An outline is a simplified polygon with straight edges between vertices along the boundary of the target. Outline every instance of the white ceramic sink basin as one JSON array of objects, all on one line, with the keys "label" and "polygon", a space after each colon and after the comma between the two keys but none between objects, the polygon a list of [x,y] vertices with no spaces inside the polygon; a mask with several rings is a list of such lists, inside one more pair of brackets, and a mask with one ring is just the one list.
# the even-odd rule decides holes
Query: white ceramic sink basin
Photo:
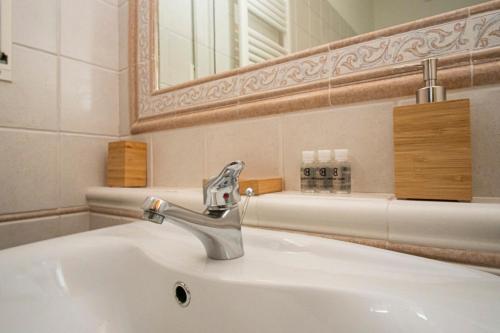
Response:
[{"label": "white ceramic sink basin", "polygon": [[[244,229],[245,257],[229,261],[216,261],[207,259],[202,245],[194,236],[172,225],[157,225],[146,221],[99,230],[0,251],[0,333],[83,332],[212,332],[216,333],[267,332],[500,332],[500,277],[458,266],[348,243],[293,234],[248,228]],[[191,293],[191,303],[186,307],[181,307],[175,298],[174,283],[183,281]]]}]

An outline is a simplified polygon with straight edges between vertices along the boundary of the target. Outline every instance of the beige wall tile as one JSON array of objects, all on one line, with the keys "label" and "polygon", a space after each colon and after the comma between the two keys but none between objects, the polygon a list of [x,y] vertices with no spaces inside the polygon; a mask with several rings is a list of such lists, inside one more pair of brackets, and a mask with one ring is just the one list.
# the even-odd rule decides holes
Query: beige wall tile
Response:
[{"label": "beige wall tile", "polygon": [[[196,64],[195,68],[196,72],[196,77],[203,77],[214,74],[214,50],[202,44],[197,43],[195,46],[196,58]],[[215,57],[216,63],[216,69],[223,68],[228,69],[228,65],[221,67],[225,64],[217,63],[217,57]],[[162,78],[162,80],[166,81],[166,78]]]},{"label": "beige wall tile", "polygon": [[[0,154],[4,157],[0,165],[0,182],[3,195],[0,201],[0,214],[86,204],[85,191],[90,185],[104,185],[107,138],[58,134],[59,130],[114,136],[119,134],[119,66],[127,63],[128,5],[124,0],[91,0],[87,1],[67,0],[48,0],[44,1],[26,0],[14,0],[13,5],[13,83],[0,82]],[[10,224],[1,224],[0,247],[9,246],[89,229],[88,213],[82,213],[35,220],[17,221]],[[52,133],[19,129],[7,129],[1,127],[10,127],[48,130]],[[60,50],[62,54],[59,69],[57,54]],[[58,86],[61,86],[61,96],[57,95]],[[123,38],[119,40],[119,28]]]},{"label": "beige wall tile", "polygon": [[[310,13],[311,17],[310,18],[310,30],[311,35],[317,38],[321,39],[322,29],[322,24],[319,11],[315,12],[311,7],[312,11]],[[319,5],[319,2],[314,2],[318,5]]]},{"label": "beige wall tile", "polygon": [[352,165],[352,192],[393,192],[393,158],[392,135],[392,110],[395,103],[389,102],[384,103],[364,104],[325,109],[319,111],[285,115],[283,121],[284,170],[285,186],[286,190],[300,190],[300,178],[301,151],[306,150],[331,149],[348,148]]},{"label": "beige wall tile", "polygon": [[12,82],[0,82],[0,126],[6,126],[45,129],[56,130],[58,126],[57,94],[56,90],[57,84],[57,60],[56,56],[26,48],[14,45],[13,48],[13,57]]},{"label": "beige wall tile", "polygon": [[500,196],[500,114],[499,110],[500,100],[500,86],[471,89],[448,93],[448,100],[454,99],[469,98],[471,107],[471,133],[473,176],[473,196]]},{"label": "beige wall tile", "polygon": [[11,247],[56,237],[59,235],[59,216],[49,217],[36,219],[32,219],[0,223],[0,249],[3,249]]},{"label": "beige wall tile", "polygon": [[124,0],[103,0],[101,1],[105,1],[105,2],[110,4],[111,5],[116,6],[120,6],[123,1]]},{"label": "beige wall tile", "polygon": [[308,48],[311,47],[311,40],[310,36],[307,31],[299,27],[297,29],[297,35],[296,39],[297,45],[297,51],[303,50]]},{"label": "beige wall tile", "polygon": [[128,1],[126,1],[120,6],[119,11],[119,69],[122,70],[128,67],[128,20],[129,10]]},{"label": "beige wall tile", "polygon": [[0,154],[1,158],[0,169],[1,198],[0,203],[0,214],[24,211],[31,211],[58,207],[58,138],[57,134],[38,132],[10,130],[0,129]]},{"label": "beige wall tile", "polygon": [[309,2],[300,0],[296,2],[296,22],[299,27],[300,28],[306,31],[309,31],[310,25],[310,17],[308,5],[308,3]]},{"label": "beige wall tile", "polygon": [[126,69],[121,71],[119,75],[119,135],[130,135],[130,112],[129,108],[128,79],[128,70]]},{"label": "beige wall tile", "polygon": [[127,221],[122,218],[122,217],[111,215],[95,213],[90,213],[90,230],[98,229],[103,228],[129,223],[131,221]]},{"label": "beige wall tile", "polygon": [[84,63],[64,58],[61,58],[61,129],[67,131],[86,133],[109,135],[118,135],[119,119],[119,78],[118,73],[106,70]]},{"label": "beige wall tile", "polygon": [[319,16],[319,15],[321,11],[321,0],[309,0],[309,6],[311,10],[312,11]]},{"label": "beige wall tile", "polygon": [[214,26],[213,28],[216,39],[212,44],[216,51],[221,54],[231,57],[235,54],[234,48],[235,40],[234,31],[234,23],[235,19],[231,14],[231,6],[234,6],[237,2],[233,0],[227,1],[218,1],[214,2]]},{"label": "beige wall tile", "polygon": [[60,183],[61,199],[61,207],[73,206],[86,204],[86,200],[85,196],[87,188],[91,186],[105,186],[106,180],[106,171],[107,145],[110,139],[66,134],[61,134],[61,179]]},{"label": "beige wall tile", "polygon": [[246,163],[246,167],[242,174],[242,178],[259,178],[278,177],[282,175],[281,150],[281,125],[280,118],[276,117],[270,118],[263,118],[232,122],[209,126],[207,129],[207,176],[212,176],[217,175],[226,164],[234,160],[242,160]]},{"label": "beige wall tile", "polygon": [[202,180],[204,176],[205,156],[205,127],[193,127],[191,128],[179,129],[154,133],[152,137],[153,143],[153,186],[159,186],[198,187],[202,187]]},{"label": "beige wall tile", "polygon": [[191,40],[176,34],[166,29],[160,29],[161,40],[160,51],[160,78],[166,78],[166,83],[172,85],[183,83],[192,79],[193,79],[192,68],[192,44]]},{"label": "beige wall tile", "polygon": [[60,2],[61,6],[61,54],[63,55],[82,60],[114,70],[118,70],[119,64],[119,39],[118,8],[102,1],[96,0],[89,0],[85,1],[75,0],[65,0]]},{"label": "beige wall tile", "polygon": [[57,50],[57,24],[58,4],[58,0],[46,0],[42,1],[36,0],[16,0],[12,2],[12,38],[14,42],[55,53]]},{"label": "beige wall tile", "polygon": [[192,1],[162,0],[158,13],[160,27],[165,28],[174,33],[190,40],[192,39],[192,28],[191,24],[192,6]]},{"label": "beige wall tile", "polygon": [[88,212],[84,212],[82,213],[62,215],[60,217],[59,236],[63,236],[75,233],[81,232],[88,231],[90,227],[90,217]]},{"label": "beige wall tile", "polygon": [[[211,8],[212,6],[211,2],[202,0],[195,0],[193,3],[194,9],[193,13],[194,15],[194,20],[196,23],[194,33],[196,40],[197,47],[203,45],[207,47],[213,44],[212,29],[210,29],[211,23],[213,19],[211,14],[215,11],[215,15],[218,14],[217,10],[218,6],[223,5],[225,1],[219,1],[213,3],[216,8]],[[163,28],[167,25],[162,24]],[[218,35],[216,39],[219,39]]]}]

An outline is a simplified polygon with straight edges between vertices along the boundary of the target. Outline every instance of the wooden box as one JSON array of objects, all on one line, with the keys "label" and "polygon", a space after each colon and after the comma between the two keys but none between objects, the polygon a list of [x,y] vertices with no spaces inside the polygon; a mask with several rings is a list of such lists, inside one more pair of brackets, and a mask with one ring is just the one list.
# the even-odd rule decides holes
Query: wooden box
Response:
[{"label": "wooden box", "polygon": [[[251,187],[253,190],[253,194],[257,195],[276,192],[281,192],[283,189],[283,182],[282,178],[269,178],[265,179],[239,179],[240,191],[239,189],[240,195],[245,195],[246,188]],[[208,180],[203,178],[203,185],[205,185]]]},{"label": "wooden box", "polygon": [[395,185],[395,194],[397,198],[406,199],[420,199],[470,201],[472,197],[472,180],[469,99],[396,107],[393,112],[394,140]]},{"label": "wooden box", "polygon": [[142,142],[128,141],[118,141],[108,143],[107,183],[107,185],[113,187],[144,187],[147,183],[147,144]]},{"label": "wooden box", "polygon": [[240,180],[240,194],[244,195],[247,188],[250,187],[253,189],[255,195],[277,192],[282,192],[282,182],[283,184],[282,178],[269,178],[267,179],[248,179]]}]

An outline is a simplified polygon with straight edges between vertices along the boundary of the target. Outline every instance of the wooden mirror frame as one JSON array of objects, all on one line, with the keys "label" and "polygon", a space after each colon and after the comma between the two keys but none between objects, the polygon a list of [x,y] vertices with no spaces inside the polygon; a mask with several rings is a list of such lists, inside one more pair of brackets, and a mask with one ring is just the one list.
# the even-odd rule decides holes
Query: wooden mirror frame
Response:
[{"label": "wooden mirror frame", "polygon": [[416,89],[422,85],[420,61],[430,57],[439,57],[439,81],[449,89],[464,88],[500,82],[500,0],[496,0],[337,41],[264,62],[197,79],[165,89],[158,89],[157,50],[157,0],[129,0],[129,89],[131,128],[132,134],[233,120],[364,101],[413,95]]}]

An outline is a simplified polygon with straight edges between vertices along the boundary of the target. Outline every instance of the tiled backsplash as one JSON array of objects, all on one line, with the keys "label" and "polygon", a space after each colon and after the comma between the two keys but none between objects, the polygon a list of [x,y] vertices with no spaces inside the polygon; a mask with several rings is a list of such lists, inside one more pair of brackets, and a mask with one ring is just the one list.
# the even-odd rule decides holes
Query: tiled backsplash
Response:
[{"label": "tiled backsplash", "polygon": [[[13,83],[0,83],[0,154],[2,158],[0,180],[4,194],[0,203],[0,215],[40,210],[77,209],[86,205],[85,192],[89,186],[104,185],[107,142],[121,138],[130,138],[149,142],[149,186],[201,187],[202,179],[215,174],[230,159],[244,159],[248,164],[243,177],[284,177],[286,190],[299,190],[298,173],[301,149],[349,148],[353,162],[353,192],[393,192],[392,107],[413,102],[413,98],[393,99],[331,107],[307,111],[129,136],[127,35],[128,31],[128,2],[119,0],[55,1],[15,0],[13,4],[13,34],[14,44]],[[500,85],[450,91],[448,99],[471,98],[474,196],[500,197],[500,157],[497,150],[500,145],[500,114],[496,107],[500,102]],[[54,216],[0,223],[0,248],[66,234],[106,225],[103,214],[67,211]],[[112,223],[129,222],[118,219]]]},{"label": "tiled backsplash", "polygon": [[128,21],[128,3],[122,0],[59,0],[17,0],[12,2],[13,44],[13,83],[0,82],[0,157],[0,182],[2,189],[0,204],[0,215],[38,211],[51,211],[54,216],[0,223],[0,248],[89,229],[89,212],[59,215],[59,209],[86,207],[85,190],[91,185],[104,185],[107,142],[118,139],[121,132],[125,133],[126,127],[120,124],[120,107],[128,114],[128,104],[119,98],[120,91],[127,97],[126,89]]},{"label": "tiled backsplash", "polygon": [[[201,187],[202,179],[216,174],[224,164],[233,159],[242,159],[248,164],[242,176],[247,178],[280,176],[284,178],[286,190],[299,190],[299,169],[302,150],[349,148],[353,166],[352,188],[354,192],[372,192],[393,193],[393,170],[392,111],[394,106],[414,103],[414,97],[403,98],[325,108],[296,113],[287,113],[271,117],[264,117],[131,136],[135,139],[145,141],[150,145],[150,174],[149,184],[153,186]],[[500,197],[500,156],[497,151],[500,144],[500,116],[497,107],[500,102],[500,85],[450,91],[447,99],[471,98],[471,108],[473,169],[473,195],[483,197]]]}]

